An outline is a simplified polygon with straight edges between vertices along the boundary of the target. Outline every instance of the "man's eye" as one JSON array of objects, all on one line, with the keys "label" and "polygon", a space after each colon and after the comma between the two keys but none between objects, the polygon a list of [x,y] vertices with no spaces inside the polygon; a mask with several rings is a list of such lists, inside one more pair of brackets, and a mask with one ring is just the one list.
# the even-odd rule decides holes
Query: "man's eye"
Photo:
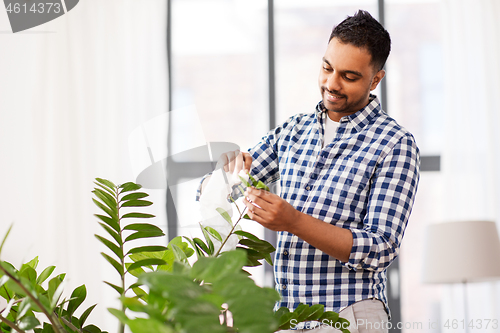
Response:
[{"label": "man's eye", "polygon": [[325,67],[322,68],[326,71],[331,71],[331,68]]},{"label": "man's eye", "polygon": [[348,81],[352,82],[356,80],[356,78],[351,78],[347,76],[344,76],[344,78]]}]

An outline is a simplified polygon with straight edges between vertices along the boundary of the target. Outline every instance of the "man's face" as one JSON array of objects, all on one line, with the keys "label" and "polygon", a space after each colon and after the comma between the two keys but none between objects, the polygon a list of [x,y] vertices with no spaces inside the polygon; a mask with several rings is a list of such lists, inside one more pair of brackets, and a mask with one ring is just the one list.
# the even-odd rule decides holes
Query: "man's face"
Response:
[{"label": "man's face", "polygon": [[333,121],[338,121],[343,117],[357,112],[368,104],[370,91],[374,90],[385,74],[384,70],[378,71],[371,63],[371,54],[364,48],[359,48],[353,45],[340,42],[337,38],[333,38],[329,43],[323,59],[322,66],[319,77],[319,85],[324,105],[328,111],[329,116]]}]

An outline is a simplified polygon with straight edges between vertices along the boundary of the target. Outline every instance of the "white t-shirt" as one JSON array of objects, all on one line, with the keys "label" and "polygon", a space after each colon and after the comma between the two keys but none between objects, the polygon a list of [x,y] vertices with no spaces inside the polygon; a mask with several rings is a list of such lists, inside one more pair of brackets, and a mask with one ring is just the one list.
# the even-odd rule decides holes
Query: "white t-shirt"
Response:
[{"label": "white t-shirt", "polygon": [[324,129],[324,133],[323,148],[333,141],[334,138],[336,134],[337,129],[339,125],[339,122],[336,122],[330,119],[328,115],[326,113],[325,117],[326,119]]}]

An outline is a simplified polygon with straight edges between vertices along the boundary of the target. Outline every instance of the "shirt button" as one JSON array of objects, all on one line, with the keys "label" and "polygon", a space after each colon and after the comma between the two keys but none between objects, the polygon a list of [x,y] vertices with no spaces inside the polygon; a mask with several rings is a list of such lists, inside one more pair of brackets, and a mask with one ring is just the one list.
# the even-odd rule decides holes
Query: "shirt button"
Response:
[{"label": "shirt button", "polygon": [[287,250],[286,249],[283,253],[284,256],[288,256],[288,254],[289,254]]},{"label": "shirt button", "polygon": [[305,189],[309,191],[310,190],[310,186],[308,184]]},{"label": "shirt button", "polygon": [[288,289],[287,288],[286,285],[283,285],[282,288],[284,290]]}]

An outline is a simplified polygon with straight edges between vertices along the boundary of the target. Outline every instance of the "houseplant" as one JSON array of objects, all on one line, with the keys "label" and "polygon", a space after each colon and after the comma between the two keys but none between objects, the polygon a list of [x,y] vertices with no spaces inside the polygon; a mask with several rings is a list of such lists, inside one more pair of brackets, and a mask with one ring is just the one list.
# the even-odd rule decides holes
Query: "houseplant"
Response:
[{"label": "houseplant", "polygon": [[[101,254],[105,259],[118,272],[120,283],[104,282],[118,293],[122,305],[120,309],[108,309],[120,322],[118,332],[122,333],[127,325],[133,333],[210,332],[273,332],[279,329],[287,329],[300,322],[314,320],[331,325],[346,323],[336,312],[325,312],[322,305],[300,305],[292,312],[285,308],[273,312],[273,306],[280,296],[274,289],[257,286],[243,267],[260,265],[264,262],[272,264],[270,254],[275,251],[272,245],[252,234],[236,228],[241,219],[247,217],[244,210],[240,212],[235,223],[224,209],[216,209],[232,228],[226,238],[209,226],[200,226],[204,239],[175,237],[167,246],[153,245],[131,247],[135,240],[164,236],[160,228],[145,221],[154,217],[150,214],[129,210],[151,205],[147,194],[139,191],[142,186],[130,182],[118,186],[106,179],[96,178],[93,201],[103,213],[95,215],[107,235],[95,235],[111,252]],[[47,282],[55,267],[51,266],[37,274],[38,259],[36,258],[17,269],[5,261],[0,261],[0,296],[7,300],[8,306],[0,312],[1,332],[67,333],[72,332],[100,333],[104,331],[94,325],[86,325],[86,320],[96,305],[89,306],[77,319],[75,312],[83,303],[87,292],[84,285],[76,288],[68,299],[62,298],[65,274],[54,277]],[[238,235],[239,241],[236,250],[222,252],[223,244],[233,235]],[[266,189],[265,185],[250,178],[242,180],[245,185]],[[191,257],[196,254],[197,258],[194,263]],[[43,313],[45,321],[38,319]],[[6,238],[7,234],[0,247],[0,253]]]}]

